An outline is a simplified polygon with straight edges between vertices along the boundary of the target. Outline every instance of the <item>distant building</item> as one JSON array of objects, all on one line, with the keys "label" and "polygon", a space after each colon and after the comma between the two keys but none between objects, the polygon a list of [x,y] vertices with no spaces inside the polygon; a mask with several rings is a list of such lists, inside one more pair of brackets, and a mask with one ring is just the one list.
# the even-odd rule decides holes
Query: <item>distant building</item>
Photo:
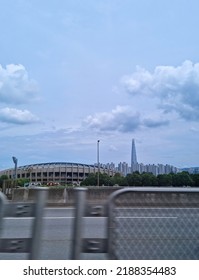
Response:
[{"label": "distant building", "polygon": [[137,161],[136,149],[135,145],[135,141],[136,140],[132,139],[131,155],[131,170],[132,172],[136,171],[135,169],[138,162]]},{"label": "distant building", "polygon": [[130,174],[130,172],[129,168],[128,163],[124,162],[120,162],[118,165],[118,170],[117,168],[118,172],[119,172],[124,176],[126,176],[129,172]]},{"label": "distant building", "polygon": [[[156,164],[148,164],[138,163],[137,158],[136,148],[135,143],[135,139],[132,139],[131,154],[131,167],[128,166],[128,163],[124,162],[120,162],[115,170],[125,176],[129,173],[132,173],[138,171],[139,173],[143,173],[145,172],[154,174],[156,176],[160,174],[164,174],[175,173],[179,172],[179,169],[171,165],[167,164],[166,165],[160,164],[154,165]],[[196,168],[193,172],[197,172]],[[110,167],[110,165],[107,165],[107,167]],[[199,174],[199,170],[198,168],[198,172]],[[114,168],[114,166],[111,167]]]},{"label": "distant building", "polygon": [[[91,165],[78,163],[60,162],[50,162],[48,163],[43,163],[33,164],[17,167],[17,178],[20,179],[22,178],[27,179],[32,182],[40,182],[44,184],[51,182],[58,182],[62,184],[79,184],[92,173],[98,173],[98,164]],[[104,173],[110,176],[114,176],[116,172],[118,172],[125,176],[130,173],[137,171],[140,173],[147,172],[153,173],[155,175],[163,174],[176,173],[180,171],[188,171],[189,173],[198,174],[199,172],[199,167],[185,168],[180,170],[173,166],[166,164],[167,165],[159,164],[148,164],[138,163],[137,160],[136,148],[134,139],[132,139],[131,154],[131,166],[128,166],[128,163],[124,162],[120,162],[117,167],[112,162],[105,164],[100,163],[100,173]],[[15,171],[13,167],[9,169],[0,171],[0,176],[5,175],[9,176],[7,178],[13,179],[15,175]]]},{"label": "distant building", "polygon": [[175,173],[179,172],[179,169],[171,165],[165,164],[167,165],[159,164],[158,165],[152,164],[148,164],[144,165],[143,163],[136,163],[138,164],[134,164],[133,168],[133,172],[138,171],[141,173],[145,172],[154,174],[156,176],[160,174],[164,174]]},{"label": "distant building", "polygon": [[162,174],[176,173],[180,171],[177,168],[167,164],[166,165],[160,164],[157,165],[153,164],[149,164],[145,165],[137,162],[137,157],[136,152],[135,141],[133,138],[132,142],[131,157],[131,172],[139,171],[141,173],[145,172],[152,173],[157,176],[157,175]]},{"label": "distant building", "polygon": [[179,170],[182,171],[186,171],[190,173],[191,174],[199,174],[199,167],[191,167],[189,168],[183,168]]},{"label": "distant building", "polygon": [[[47,163],[43,163],[33,164],[17,167],[17,179],[27,179],[31,182],[41,182],[42,184],[46,184],[50,182],[58,182],[62,184],[79,184],[92,173],[98,173],[98,167],[94,165],[83,164],[79,163],[59,162],[51,162]],[[0,175],[7,175],[9,179],[14,179],[14,168],[9,169],[0,171]],[[111,176],[115,175],[114,174],[114,170],[109,169],[103,166],[100,166],[100,172],[105,173]]]}]

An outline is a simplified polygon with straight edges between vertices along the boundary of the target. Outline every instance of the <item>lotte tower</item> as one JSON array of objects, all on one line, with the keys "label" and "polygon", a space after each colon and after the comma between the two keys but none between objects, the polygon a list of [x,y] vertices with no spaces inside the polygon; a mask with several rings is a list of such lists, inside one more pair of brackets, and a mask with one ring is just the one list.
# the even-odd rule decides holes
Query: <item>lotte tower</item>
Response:
[{"label": "lotte tower", "polygon": [[136,149],[135,145],[135,141],[136,140],[132,139],[132,143],[131,156],[131,167],[132,173],[134,171],[134,167],[137,163]]}]

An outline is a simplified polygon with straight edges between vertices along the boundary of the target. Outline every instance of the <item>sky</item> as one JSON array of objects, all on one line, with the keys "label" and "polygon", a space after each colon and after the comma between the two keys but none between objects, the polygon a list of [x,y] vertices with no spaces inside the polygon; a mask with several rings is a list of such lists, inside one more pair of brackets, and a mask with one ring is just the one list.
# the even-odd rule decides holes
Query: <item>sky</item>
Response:
[{"label": "sky", "polygon": [[50,0],[0,0],[0,149],[0,170],[13,167],[12,156],[17,157],[19,166],[28,164],[59,161],[92,164],[97,163],[97,143],[99,139],[99,159],[101,163],[109,163],[130,162],[132,138],[135,140],[138,162],[146,164],[169,164],[179,168],[199,166],[199,51],[198,15],[199,0]]}]

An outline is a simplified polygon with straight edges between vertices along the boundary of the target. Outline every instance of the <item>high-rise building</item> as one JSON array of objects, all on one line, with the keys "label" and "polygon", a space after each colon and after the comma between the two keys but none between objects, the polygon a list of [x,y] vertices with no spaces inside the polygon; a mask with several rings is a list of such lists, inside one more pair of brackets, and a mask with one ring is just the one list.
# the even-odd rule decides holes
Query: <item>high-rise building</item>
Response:
[{"label": "high-rise building", "polygon": [[[127,165],[129,164],[125,162],[120,162],[117,167],[112,163],[105,166],[109,171],[110,168],[111,172],[113,169],[115,172],[119,172],[123,175],[125,176],[128,174],[138,171],[139,173],[143,173],[145,172],[154,174],[156,176],[160,174],[178,173],[179,171],[179,169],[175,167],[168,164],[164,165],[165,164],[148,164],[138,163],[137,159],[136,150],[135,141],[136,140],[132,139],[131,156],[131,165]],[[194,169],[194,173],[199,173],[199,167],[195,168]],[[188,171],[191,172],[191,169]],[[192,172],[193,174],[193,169]]]},{"label": "high-rise building", "polygon": [[118,165],[118,170],[121,174],[125,176],[129,173],[132,171],[129,171],[129,168],[128,163],[124,162],[120,162]]},{"label": "high-rise building", "polygon": [[136,140],[132,139],[132,143],[131,156],[131,169],[133,173],[134,169],[134,167],[138,162],[137,161],[136,150],[135,145],[135,141]]}]

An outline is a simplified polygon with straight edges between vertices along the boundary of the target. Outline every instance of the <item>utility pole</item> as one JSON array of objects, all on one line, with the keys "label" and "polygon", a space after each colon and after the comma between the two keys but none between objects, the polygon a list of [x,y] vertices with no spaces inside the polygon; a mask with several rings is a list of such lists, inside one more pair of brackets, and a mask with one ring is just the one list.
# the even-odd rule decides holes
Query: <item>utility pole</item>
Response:
[{"label": "utility pole", "polygon": [[100,140],[97,140],[97,158],[98,170],[97,183],[98,188],[99,186],[99,179],[100,169],[99,156],[99,146]]}]

